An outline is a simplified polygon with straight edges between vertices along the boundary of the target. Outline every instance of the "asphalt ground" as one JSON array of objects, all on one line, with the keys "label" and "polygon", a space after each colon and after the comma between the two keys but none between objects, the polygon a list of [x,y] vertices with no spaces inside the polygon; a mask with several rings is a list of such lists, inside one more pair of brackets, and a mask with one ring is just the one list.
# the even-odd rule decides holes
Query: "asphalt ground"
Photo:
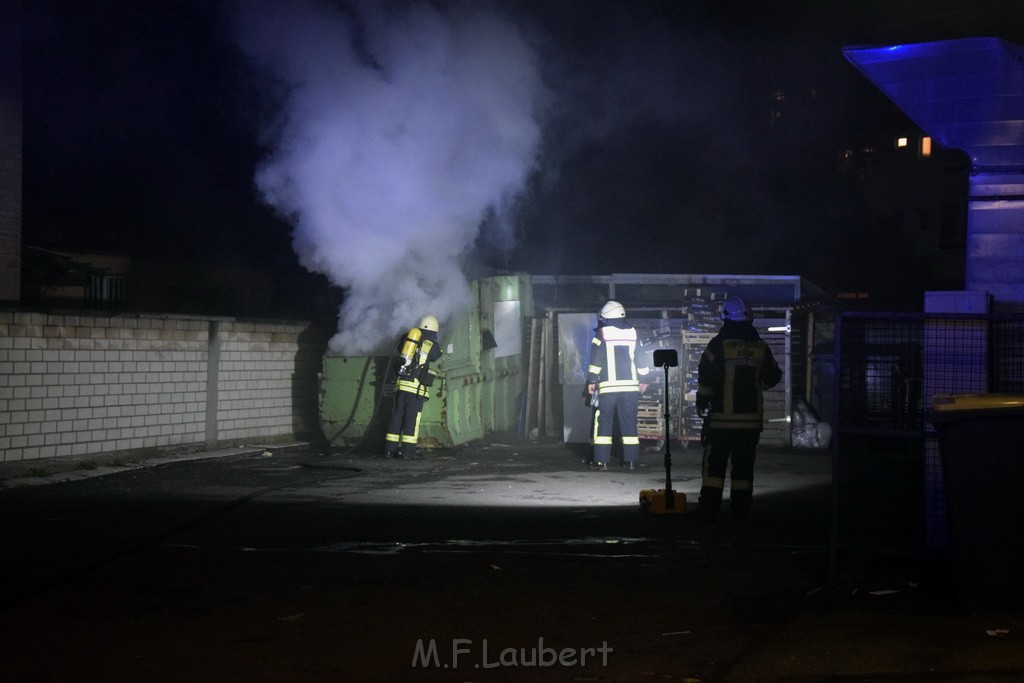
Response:
[{"label": "asphalt ground", "polygon": [[[1024,614],[964,608],[918,558],[869,555],[836,559],[830,554],[831,462],[829,452],[759,449],[752,517],[701,523],[692,514],[652,515],[639,507],[639,490],[665,486],[662,452],[645,453],[640,470],[589,471],[584,453],[559,444],[480,442],[407,462],[316,451],[301,444],[288,448],[255,446],[139,462],[57,469],[0,467],[0,651],[4,681],[636,681],[1024,681]],[[673,485],[694,507],[699,487],[699,451],[691,447],[673,452]]]}]

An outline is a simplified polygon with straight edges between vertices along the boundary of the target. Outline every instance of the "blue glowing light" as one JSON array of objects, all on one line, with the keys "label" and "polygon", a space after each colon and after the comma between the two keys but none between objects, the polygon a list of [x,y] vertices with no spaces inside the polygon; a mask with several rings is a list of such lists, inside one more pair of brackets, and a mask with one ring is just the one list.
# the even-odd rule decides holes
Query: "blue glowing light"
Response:
[{"label": "blue glowing light", "polygon": [[843,49],[844,56],[897,105],[926,133],[946,147],[965,150],[976,168],[1019,168],[1024,166],[1024,48],[1000,39],[983,37],[924,43],[866,47],[848,47]]}]

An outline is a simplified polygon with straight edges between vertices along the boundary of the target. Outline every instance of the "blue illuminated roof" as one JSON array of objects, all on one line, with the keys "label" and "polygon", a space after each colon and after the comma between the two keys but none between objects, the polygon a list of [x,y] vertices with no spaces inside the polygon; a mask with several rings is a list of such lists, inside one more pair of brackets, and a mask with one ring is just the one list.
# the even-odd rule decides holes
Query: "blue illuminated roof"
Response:
[{"label": "blue illuminated roof", "polygon": [[964,150],[972,160],[974,167],[992,169],[1024,166],[1024,47],[995,38],[968,38],[955,40],[887,46],[843,48],[843,55],[926,133],[946,147]]}]

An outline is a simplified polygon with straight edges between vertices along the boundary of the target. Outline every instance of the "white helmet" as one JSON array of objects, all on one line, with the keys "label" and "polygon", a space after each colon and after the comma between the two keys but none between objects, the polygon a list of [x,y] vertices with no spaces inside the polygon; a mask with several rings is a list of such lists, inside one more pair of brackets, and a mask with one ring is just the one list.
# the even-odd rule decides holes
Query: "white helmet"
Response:
[{"label": "white helmet", "polygon": [[749,309],[743,299],[734,295],[729,295],[723,303],[720,312],[720,317],[723,320],[740,321],[748,321],[752,320]]},{"label": "white helmet", "polygon": [[439,324],[437,318],[432,315],[426,315],[421,320],[418,326],[422,329],[437,333],[439,330]]},{"label": "white helmet", "polygon": [[620,303],[610,299],[600,310],[599,315],[600,318],[605,320],[625,318],[626,315],[624,306]]}]

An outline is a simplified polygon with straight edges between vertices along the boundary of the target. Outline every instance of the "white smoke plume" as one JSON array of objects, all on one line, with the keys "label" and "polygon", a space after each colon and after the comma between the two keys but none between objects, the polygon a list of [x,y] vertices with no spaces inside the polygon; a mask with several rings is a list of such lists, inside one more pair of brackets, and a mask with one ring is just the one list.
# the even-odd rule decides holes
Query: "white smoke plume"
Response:
[{"label": "white smoke plume", "polygon": [[461,265],[485,217],[506,214],[535,166],[542,133],[536,115],[545,95],[537,58],[517,24],[476,4],[366,3],[329,4],[315,0],[247,0],[238,4],[236,24],[240,46],[276,81],[281,107],[267,142],[272,151],[257,171],[256,183],[266,202],[286,216],[293,225],[293,245],[303,267],[323,274],[345,291],[337,333],[329,343],[332,351],[352,356],[377,351],[428,313],[448,321],[468,303],[468,287]]}]

